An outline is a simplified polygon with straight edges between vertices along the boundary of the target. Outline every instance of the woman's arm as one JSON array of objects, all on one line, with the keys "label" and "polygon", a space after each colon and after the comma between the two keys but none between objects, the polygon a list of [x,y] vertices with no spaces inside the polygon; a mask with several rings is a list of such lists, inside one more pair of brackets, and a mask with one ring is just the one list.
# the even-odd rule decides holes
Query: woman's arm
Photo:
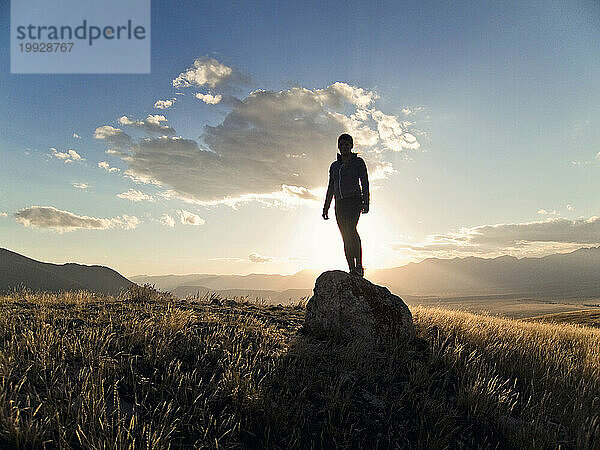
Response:
[{"label": "woman's arm", "polygon": [[331,165],[329,171],[329,178],[328,187],[325,199],[325,201],[323,209],[323,217],[325,218],[329,210],[331,202],[333,197],[334,191],[334,180],[332,170],[333,165]]},{"label": "woman's arm", "polygon": [[361,164],[359,177],[361,186],[363,206],[367,208],[365,212],[368,212],[370,198],[369,189],[369,184],[367,168],[365,162],[361,157]]}]

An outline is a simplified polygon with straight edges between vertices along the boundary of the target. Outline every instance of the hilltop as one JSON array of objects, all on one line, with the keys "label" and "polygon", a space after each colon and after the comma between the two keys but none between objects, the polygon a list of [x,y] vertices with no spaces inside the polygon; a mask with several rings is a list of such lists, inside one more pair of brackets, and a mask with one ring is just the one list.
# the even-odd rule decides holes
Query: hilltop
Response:
[{"label": "hilltop", "polygon": [[35,291],[44,291],[55,292],[71,290],[85,290],[98,293],[116,295],[121,291],[130,287],[133,283],[111,268],[98,265],[87,265],[72,263],[56,264],[37,261],[4,248],[0,248],[0,293],[8,293],[16,289],[26,288]]},{"label": "hilltop", "polygon": [[0,447],[27,447],[206,448],[337,448],[342,447],[411,448],[597,448],[600,441],[600,420],[595,397],[600,390],[600,330],[575,325],[532,323],[422,307],[411,307],[418,339],[410,347],[396,341],[385,342],[375,351],[365,351],[361,342],[341,344],[315,338],[303,331],[305,305],[271,306],[209,296],[186,301],[136,285],[120,298],[85,293],[41,294],[22,293],[0,298],[0,329],[4,330],[3,356],[0,360]]}]

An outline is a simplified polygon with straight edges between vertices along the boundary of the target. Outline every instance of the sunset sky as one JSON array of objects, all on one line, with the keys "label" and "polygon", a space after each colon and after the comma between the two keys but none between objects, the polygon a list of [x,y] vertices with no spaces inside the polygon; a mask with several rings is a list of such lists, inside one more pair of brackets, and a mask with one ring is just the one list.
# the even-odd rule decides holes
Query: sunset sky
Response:
[{"label": "sunset sky", "polygon": [[302,269],[347,268],[332,206],[328,222],[321,218],[329,165],[336,158],[336,137],[344,131],[354,135],[356,152],[366,161],[371,181],[371,211],[359,220],[365,269],[396,266],[430,257],[515,255],[537,256],[600,244],[600,144],[600,5],[597,1],[560,1],[515,2],[280,2],[242,3],[185,1],[152,3],[151,75],[18,75],[10,73],[8,1],[0,1],[0,246],[43,261],[108,265],[126,275],[179,273],[293,273]]}]

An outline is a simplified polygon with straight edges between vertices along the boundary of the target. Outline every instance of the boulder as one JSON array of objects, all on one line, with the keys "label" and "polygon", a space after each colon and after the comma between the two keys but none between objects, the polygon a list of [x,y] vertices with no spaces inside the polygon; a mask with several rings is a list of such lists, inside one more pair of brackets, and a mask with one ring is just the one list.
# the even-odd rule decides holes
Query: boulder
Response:
[{"label": "boulder", "polygon": [[392,339],[398,339],[409,342],[416,335],[410,311],[401,298],[393,294],[386,288],[372,283],[361,277],[338,270],[324,272],[317,278],[314,289],[314,294],[307,303],[304,327],[307,332],[334,340],[346,341],[351,340],[362,340],[366,342],[375,342],[379,340],[387,343]]}]

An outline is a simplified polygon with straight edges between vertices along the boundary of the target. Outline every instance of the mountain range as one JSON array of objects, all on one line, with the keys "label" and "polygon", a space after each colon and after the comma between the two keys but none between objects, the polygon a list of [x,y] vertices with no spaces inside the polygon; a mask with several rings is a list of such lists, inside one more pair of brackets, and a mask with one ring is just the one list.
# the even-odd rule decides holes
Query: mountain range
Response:
[{"label": "mountain range", "polygon": [[[538,258],[517,258],[510,256],[491,258],[470,257],[447,259],[430,258],[419,262],[393,268],[367,270],[366,277],[372,282],[386,286],[393,292],[401,296],[437,296],[441,297],[506,295],[548,299],[561,298],[600,298],[600,247],[579,249],[565,254],[555,254]],[[191,295],[205,295],[210,292],[215,292],[223,296],[240,296],[261,297],[276,303],[285,303],[292,299],[310,296],[316,279],[321,272],[310,270],[303,270],[291,275],[269,274],[230,275],[205,274],[140,276],[131,277],[131,281],[108,267],[96,265],[91,266],[73,263],[55,264],[37,261],[0,247],[0,294],[24,287],[34,290],[58,291],[82,289],[114,295],[134,283],[141,284],[149,283],[161,290],[169,291],[181,298]]]},{"label": "mountain range", "polygon": [[[556,254],[538,258],[529,257],[521,258],[502,256],[495,258],[470,257],[447,259],[430,258],[423,261],[389,269],[375,269],[367,271],[366,276],[372,282],[386,286],[397,295],[424,296],[501,295],[522,295],[541,298],[600,298],[600,247],[580,248],[570,253]],[[137,276],[130,278],[137,283],[150,283],[160,289],[179,293],[216,291],[230,289],[254,291],[252,295],[260,295],[260,291],[280,291],[295,289],[310,293],[319,271],[303,270],[292,275],[266,274],[234,275],[196,274],[185,275]]]},{"label": "mountain range", "polygon": [[105,294],[116,295],[123,289],[127,289],[133,283],[111,268],[97,265],[85,265],[73,263],[59,264],[46,263],[35,260],[6,249],[0,247],[0,293],[6,293],[25,287],[35,291],[47,291],[54,292],[70,290],[86,290]]}]

